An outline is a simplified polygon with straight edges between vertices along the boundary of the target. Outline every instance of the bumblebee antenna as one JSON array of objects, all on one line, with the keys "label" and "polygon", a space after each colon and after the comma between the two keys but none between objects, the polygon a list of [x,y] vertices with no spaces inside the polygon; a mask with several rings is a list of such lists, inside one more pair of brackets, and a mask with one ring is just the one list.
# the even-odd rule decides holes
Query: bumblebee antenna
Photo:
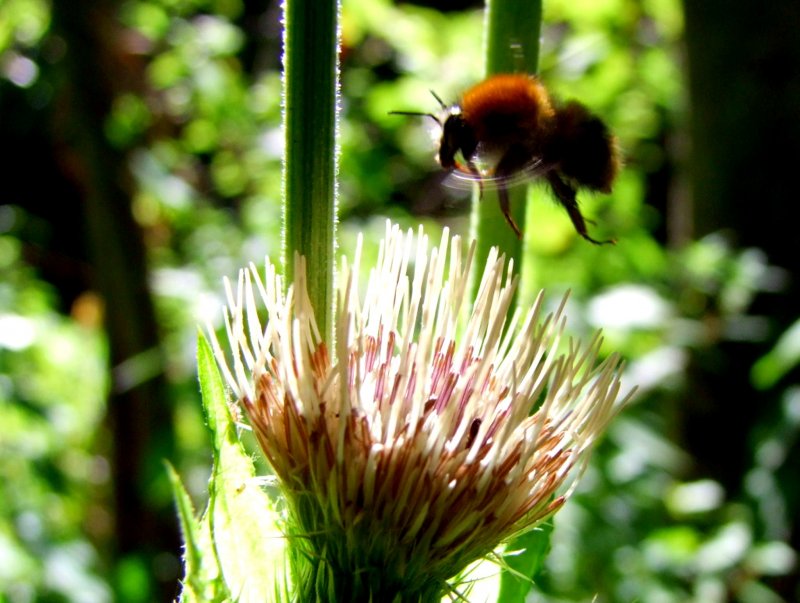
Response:
[{"label": "bumblebee antenna", "polygon": [[[443,127],[443,123],[435,114],[431,113],[411,111],[390,111],[389,114],[396,115],[403,115],[418,116],[429,117],[435,121],[440,127]],[[443,110],[447,110],[448,107],[434,90],[430,90],[430,92],[439,104]]]},{"label": "bumblebee antenna", "polygon": [[430,92],[432,95],[437,101],[443,110],[447,110],[449,108],[448,107],[443,101],[440,97],[435,91],[431,89]]},{"label": "bumblebee antenna", "polygon": [[429,117],[435,121],[439,126],[442,126],[440,119],[435,115],[431,113],[418,112],[412,111],[390,111],[389,114],[392,115],[397,115],[418,116]]}]

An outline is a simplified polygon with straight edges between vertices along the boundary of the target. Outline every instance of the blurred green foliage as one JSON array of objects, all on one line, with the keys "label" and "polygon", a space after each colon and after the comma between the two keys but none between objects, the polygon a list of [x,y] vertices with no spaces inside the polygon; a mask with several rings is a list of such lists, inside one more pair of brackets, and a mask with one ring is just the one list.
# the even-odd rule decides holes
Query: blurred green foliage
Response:
[{"label": "blurred green foliage", "polygon": [[[96,452],[98,439],[103,439],[103,393],[108,382],[104,364],[105,347],[102,333],[93,320],[95,299],[85,298],[72,319],[55,310],[57,292],[38,279],[22,260],[20,242],[13,237],[0,235],[0,380],[0,572],[0,592],[11,601],[44,600],[111,601],[109,586],[93,572],[102,564],[92,540],[109,536],[112,521],[102,504],[110,471],[108,460]],[[7,207],[0,209],[0,222],[6,224],[20,217]]]},{"label": "blurred green foliage", "polygon": [[[773,587],[797,569],[797,555],[785,541],[798,516],[798,492],[788,460],[800,432],[800,394],[781,379],[798,365],[797,327],[790,329],[752,369],[754,384],[780,402],[753,426],[741,491],[728,490],[684,450],[682,400],[700,396],[697,371],[723,365],[724,345],[753,345],[768,338],[769,320],[752,309],[757,296],[779,294],[783,275],[756,249],[733,249],[720,235],[667,249],[667,203],[682,194],[687,104],[682,61],[682,12],[678,0],[549,0],[545,2],[541,76],[558,98],[578,98],[607,120],[617,134],[627,164],[612,195],[580,198],[596,231],[619,239],[615,248],[595,248],[576,237],[565,213],[548,199],[544,187],[531,186],[523,298],[546,286],[553,300],[571,288],[570,330],[577,335],[602,326],[608,346],[629,357],[628,381],[642,387],[634,405],[615,423],[573,501],[557,516],[546,570],[536,578],[537,601],[780,602]],[[252,7],[234,0],[127,0],[113,14],[126,33],[118,48],[129,70],[105,120],[105,135],[126,157],[132,211],[145,236],[152,284],[168,361],[180,455],[173,461],[198,509],[204,507],[209,471],[209,442],[202,420],[195,374],[196,324],[210,320],[220,325],[221,280],[249,262],[280,254],[280,13],[275,2]],[[113,521],[107,508],[111,486],[103,417],[109,379],[101,304],[88,287],[73,296],[40,258],[61,255],[52,233],[59,229],[30,198],[15,193],[0,200],[0,598],[14,602],[134,600],[126,592],[147,592],[148,571],[113,565]],[[481,77],[482,15],[477,7],[445,12],[390,0],[345,0],[342,24],[341,221],[339,249],[351,256],[357,232],[365,232],[364,264],[370,260],[387,216],[409,228],[423,221],[431,237],[443,225],[467,232],[469,193],[448,187],[434,160],[436,135],[428,120],[389,115],[389,110],[436,110],[430,87],[447,101]],[[60,111],[59,82],[64,42],[49,32],[49,4],[36,0],[3,0],[0,6],[0,128],[5,134]],[[55,144],[41,151],[58,154],[57,128],[43,129]],[[13,121],[6,119],[8,106],[18,112]]]}]

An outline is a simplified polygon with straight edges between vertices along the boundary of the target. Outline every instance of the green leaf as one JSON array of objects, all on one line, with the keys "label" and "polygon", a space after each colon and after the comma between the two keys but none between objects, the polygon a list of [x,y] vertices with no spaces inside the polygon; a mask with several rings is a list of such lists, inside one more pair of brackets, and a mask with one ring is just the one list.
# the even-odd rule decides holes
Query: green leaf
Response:
[{"label": "green leaf", "polygon": [[773,348],[753,365],[751,372],[751,379],[756,389],[765,390],[773,386],[800,363],[800,319],[794,323],[782,334]]},{"label": "green leaf", "polygon": [[507,553],[503,556],[503,560],[507,567],[502,571],[500,591],[497,601],[504,603],[523,603],[533,584],[533,579],[541,570],[550,547],[550,539],[553,527],[551,519],[536,528],[516,538],[509,543],[506,548]]},{"label": "green leaf", "polygon": [[197,520],[191,500],[174,468],[167,462],[168,475],[171,482],[184,538],[184,571],[183,586],[179,601],[183,603],[221,603],[228,598],[228,593],[222,580],[216,554],[211,542],[210,529],[207,517]]},{"label": "green leaf", "polygon": [[[200,538],[200,525],[194,514],[194,508],[190,498],[173,466],[168,462],[166,462],[167,471],[171,484],[179,517],[184,543],[184,553],[183,557],[184,567],[184,591],[190,590],[193,582],[197,579],[198,573],[203,557],[203,553]],[[184,600],[183,594],[180,600]],[[213,557],[213,549],[211,552]]]},{"label": "green leaf", "polygon": [[[208,342],[201,334],[198,341],[198,371],[206,420],[212,432],[214,463],[211,477],[209,506],[206,513],[209,523],[213,545],[228,593],[235,600],[243,603],[268,600],[278,592],[276,585],[288,579],[284,561],[285,537],[278,527],[280,518],[271,499],[258,485],[254,465],[242,446],[229,410],[224,386]],[[280,590],[289,591],[287,586]]]}]

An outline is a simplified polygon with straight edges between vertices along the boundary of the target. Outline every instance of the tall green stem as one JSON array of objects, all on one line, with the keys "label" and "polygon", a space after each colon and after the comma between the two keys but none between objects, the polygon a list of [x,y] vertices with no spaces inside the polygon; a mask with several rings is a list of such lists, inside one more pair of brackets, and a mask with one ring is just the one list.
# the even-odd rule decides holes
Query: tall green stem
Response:
[{"label": "tall green stem", "polygon": [[334,260],[336,223],[337,169],[338,150],[336,131],[339,85],[338,50],[339,46],[338,29],[340,0],[284,0],[283,8],[284,24],[284,129],[286,145],[283,172],[283,265],[287,283],[294,278],[294,253],[298,252],[306,257],[308,290],[322,336],[331,346],[332,335]]},{"label": "tall green stem", "polygon": [[[536,73],[538,66],[542,5],[541,0],[487,0],[485,15],[485,38],[486,76],[502,73]],[[498,208],[497,193],[487,190],[482,201],[473,204],[472,219],[472,235],[477,241],[477,274],[482,273],[485,260],[491,247],[497,246],[508,260],[514,259],[515,272],[520,273],[519,269],[523,250],[523,241],[516,238]],[[526,187],[514,187],[509,191],[510,195],[512,214],[516,223],[524,230],[526,207]]]}]

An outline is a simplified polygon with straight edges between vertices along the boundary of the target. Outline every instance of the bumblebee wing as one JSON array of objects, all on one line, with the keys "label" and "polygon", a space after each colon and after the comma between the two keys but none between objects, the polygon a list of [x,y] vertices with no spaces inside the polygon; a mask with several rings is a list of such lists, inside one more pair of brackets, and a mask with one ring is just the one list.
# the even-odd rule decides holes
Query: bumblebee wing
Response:
[{"label": "bumblebee wing", "polygon": [[476,163],[480,177],[470,171],[468,167],[459,164],[444,180],[444,184],[449,187],[464,190],[471,190],[474,184],[479,184],[483,190],[496,190],[516,186],[528,182],[544,175],[551,170],[553,166],[548,166],[540,159],[535,159],[530,162],[522,169],[509,176],[493,176],[493,168],[488,168],[481,163]]}]

